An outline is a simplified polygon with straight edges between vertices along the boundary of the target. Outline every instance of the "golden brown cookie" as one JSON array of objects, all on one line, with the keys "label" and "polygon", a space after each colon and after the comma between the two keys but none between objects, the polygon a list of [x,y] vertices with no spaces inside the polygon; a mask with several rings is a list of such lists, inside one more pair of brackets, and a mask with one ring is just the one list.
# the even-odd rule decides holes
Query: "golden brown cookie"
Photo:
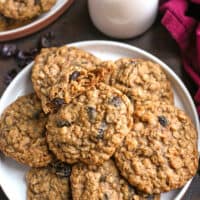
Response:
[{"label": "golden brown cookie", "polygon": [[136,103],[140,103],[144,102],[148,100],[155,101],[157,100],[173,104],[173,92],[170,83],[160,65],[153,62],[149,60],[138,59],[132,58],[123,58],[115,61],[116,67],[117,65],[115,72],[112,76],[111,81],[111,86],[115,87],[125,93],[132,101]]},{"label": "golden brown cookie", "polygon": [[137,106],[134,115],[134,124],[132,132],[129,133],[122,144],[117,150],[114,156],[116,163],[122,174],[128,181],[131,184],[143,192],[151,194],[165,192],[182,187],[196,172],[198,164],[197,139],[197,133],[191,120],[185,113],[174,106],[159,102],[147,102],[141,106]]},{"label": "golden brown cookie", "polygon": [[71,101],[71,103],[62,106],[57,113],[50,114],[46,128],[47,128],[47,140],[50,148],[58,158],[64,162],[73,163],[80,161],[90,164],[101,164],[112,156],[116,148],[122,141],[124,137],[129,131],[132,126],[132,117],[133,107],[131,104],[129,99],[118,90],[102,83],[95,87],[87,91]]},{"label": "golden brown cookie", "polygon": [[[52,111],[52,106],[57,105],[57,101],[62,102],[69,99],[69,94],[68,88],[73,94],[73,88],[77,89],[77,95],[85,86],[85,89],[91,85],[91,87],[94,80],[92,74],[93,73],[87,74],[87,70],[93,70],[96,68],[96,64],[100,62],[96,57],[80,49],[72,47],[63,46],[61,47],[57,47],[42,49],[41,53],[36,57],[34,65],[32,71],[32,81],[34,89],[36,93],[41,100],[43,109],[46,114]],[[85,84],[83,86],[79,84]]]},{"label": "golden brown cookie", "polygon": [[[77,164],[73,166],[71,176],[70,175],[71,184],[73,199],[76,200],[105,200],[109,199],[110,200],[147,200],[149,196],[137,191],[126,182],[120,175],[113,161],[109,160],[98,166],[88,166],[81,163]],[[151,198],[152,200],[155,198]]]},{"label": "golden brown cookie", "polygon": [[9,18],[17,20],[26,20],[31,19],[38,16],[43,13],[48,11],[53,7],[56,2],[56,0],[0,0],[0,13]]},{"label": "golden brown cookie", "polygon": [[51,167],[47,167],[45,168],[33,168],[27,173],[26,177],[27,185],[28,185],[27,192],[27,200],[70,200],[71,198],[71,193],[69,183],[69,178],[64,176],[61,176],[54,171]]},{"label": "golden brown cookie", "polygon": [[46,140],[45,133],[46,129],[45,128],[47,118],[43,112],[41,106],[40,102],[34,93],[29,95],[23,96],[19,98],[7,108],[4,112],[1,117],[0,124],[0,150],[7,156],[12,158],[21,163],[28,165],[32,167],[38,167],[47,166],[52,160],[52,154],[49,152]]}]

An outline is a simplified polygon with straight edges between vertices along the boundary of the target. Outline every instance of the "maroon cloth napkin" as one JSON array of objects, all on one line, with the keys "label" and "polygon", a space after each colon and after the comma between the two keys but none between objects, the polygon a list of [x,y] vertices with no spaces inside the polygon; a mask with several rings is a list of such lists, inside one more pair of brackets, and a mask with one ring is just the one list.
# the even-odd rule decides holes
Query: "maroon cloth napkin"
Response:
[{"label": "maroon cloth napkin", "polygon": [[195,83],[197,85],[198,89],[194,98],[197,105],[197,110],[200,117],[200,0],[163,0],[160,4],[160,12],[164,14],[161,22],[166,28],[170,32],[171,36],[175,39],[180,48],[182,57],[183,65],[185,70]]}]

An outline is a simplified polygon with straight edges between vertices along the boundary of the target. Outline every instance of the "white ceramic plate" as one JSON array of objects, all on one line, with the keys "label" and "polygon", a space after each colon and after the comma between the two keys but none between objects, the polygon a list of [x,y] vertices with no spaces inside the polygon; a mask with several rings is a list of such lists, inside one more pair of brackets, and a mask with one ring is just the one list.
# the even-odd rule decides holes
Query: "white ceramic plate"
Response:
[{"label": "white ceramic plate", "polygon": [[[199,130],[200,130],[199,125],[198,116],[192,99],[188,91],[181,80],[178,77],[169,67],[160,60],[154,56],[138,48],[128,45],[120,43],[107,41],[87,41],[85,42],[81,42],[70,44],[71,46],[75,46],[83,49],[90,52],[99,57],[106,60],[110,59],[113,60],[123,57],[135,57],[146,58],[158,63],[162,66],[172,84],[175,96],[175,102],[176,106],[183,109],[190,116],[194,123],[198,131],[198,135],[200,135]],[[1,156],[0,167],[0,184],[10,200],[26,200],[26,191],[25,174],[28,168],[10,159]],[[7,88],[0,101],[0,115],[6,107],[20,96],[29,93],[33,91],[30,77],[31,75],[31,70],[33,63],[31,63],[22,71],[18,75]],[[180,190],[173,191],[163,194],[162,195],[161,200],[180,200],[186,191],[190,184],[191,180]],[[198,147],[200,147],[198,143]]]},{"label": "white ceramic plate", "polygon": [[63,14],[66,9],[71,5],[74,0],[57,0],[56,4],[52,7],[50,11],[41,15],[36,19],[30,23],[26,25],[22,26],[18,28],[6,31],[0,31],[0,41],[4,41],[11,40],[25,36],[29,35],[47,26],[54,21],[62,14]]}]

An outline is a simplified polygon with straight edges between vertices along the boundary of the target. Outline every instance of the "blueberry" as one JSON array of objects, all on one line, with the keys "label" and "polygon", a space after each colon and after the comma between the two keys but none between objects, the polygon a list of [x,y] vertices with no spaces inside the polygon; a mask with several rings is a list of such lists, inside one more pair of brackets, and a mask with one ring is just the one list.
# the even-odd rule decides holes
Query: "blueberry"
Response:
[{"label": "blueberry", "polygon": [[0,53],[2,57],[9,57],[14,56],[17,52],[17,48],[15,44],[4,44],[1,48],[1,49]]},{"label": "blueberry", "polygon": [[160,124],[164,127],[166,127],[168,125],[168,121],[165,116],[158,116],[158,120]]},{"label": "blueberry", "polygon": [[75,71],[70,75],[69,80],[69,81],[73,81],[71,80],[75,81],[80,75],[80,72],[79,71]]}]

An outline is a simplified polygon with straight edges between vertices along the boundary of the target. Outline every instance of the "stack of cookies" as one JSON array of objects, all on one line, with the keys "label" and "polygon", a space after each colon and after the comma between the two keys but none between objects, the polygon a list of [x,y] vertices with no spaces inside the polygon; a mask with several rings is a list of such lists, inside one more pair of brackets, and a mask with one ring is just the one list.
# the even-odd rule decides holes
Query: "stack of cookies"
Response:
[{"label": "stack of cookies", "polygon": [[19,162],[31,167],[26,177],[28,187],[27,200],[44,200],[51,199],[62,200],[66,199],[83,200],[137,200],[158,199],[161,193],[182,187],[196,172],[198,163],[197,142],[197,133],[191,119],[182,111],[174,106],[173,93],[170,83],[161,67],[157,64],[149,60],[128,58],[122,58],[116,61],[102,61],[91,54],[75,47],[62,47],[43,49],[36,58],[32,71],[32,82],[35,93],[30,94],[19,98],[5,110],[1,117],[0,128],[0,149],[3,153]]}]

